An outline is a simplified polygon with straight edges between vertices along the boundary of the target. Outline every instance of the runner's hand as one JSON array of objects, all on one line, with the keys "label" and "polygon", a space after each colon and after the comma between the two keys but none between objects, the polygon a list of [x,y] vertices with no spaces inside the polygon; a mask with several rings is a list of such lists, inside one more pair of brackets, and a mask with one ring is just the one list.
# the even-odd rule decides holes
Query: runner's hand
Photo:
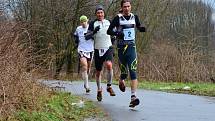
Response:
[{"label": "runner's hand", "polygon": [[139,31],[142,32],[146,32],[146,28],[142,26],[140,28],[139,26]]},{"label": "runner's hand", "polygon": [[115,32],[115,36],[119,38],[119,39],[123,39],[124,37],[124,33],[122,32]]},{"label": "runner's hand", "polygon": [[88,32],[90,33],[86,33],[84,34],[85,40],[93,39],[93,32]]},{"label": "runner's hand", "polygon": [[100,29],[100,25],[98,26],[96,26],[93,32],[94,34],[98,32]]}]

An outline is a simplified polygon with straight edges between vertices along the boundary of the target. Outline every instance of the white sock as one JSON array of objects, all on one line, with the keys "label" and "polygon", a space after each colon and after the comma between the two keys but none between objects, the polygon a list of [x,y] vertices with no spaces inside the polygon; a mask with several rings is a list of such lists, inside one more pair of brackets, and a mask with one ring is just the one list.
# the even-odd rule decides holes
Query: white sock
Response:
[{"label": "white sock", "polygon": [[112,84],[113,74],[113,69],[109,70],[107,72],[107,84],[110,84],[108,85]]},{"label": "white sock", "polygon": [[136,90],[131,90],[131,97],[132,95],[136,96]]},{"label": "white sock", "polygon": [[84,85],[87,87],[85,88],[89,88],[88,77],[87,71],[83,71],[82,74],[82,78],[84,81]]}]

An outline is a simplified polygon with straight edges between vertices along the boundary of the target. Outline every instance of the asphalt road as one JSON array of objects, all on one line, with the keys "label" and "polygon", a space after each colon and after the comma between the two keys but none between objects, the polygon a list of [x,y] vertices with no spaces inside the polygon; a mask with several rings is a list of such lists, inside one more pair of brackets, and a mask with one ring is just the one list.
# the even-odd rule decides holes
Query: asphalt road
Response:
[{"label": "asphalt road", "polygon": [[109,114],[113,121],[215,121],[215,98],[209,97],[196,96],[184,94],[178,94],[168,93],[156,91],[151,91],[139,89],[137,92],[137,94],[140,100],[140,105],[133,109],[128,107],[130,99],[130,89],[126,87],[126,92],[121,92],[116,85],[112,85],[116,95],[115,97],[111,97],[106,91],[106,85],[104,84],[102,85],[103,89],[103,100],[100,102],[97,101],[96,96],[97,90],[95,82],[90,82],[91,91],[90,94],[86,94],[83,86],[83,82],[76,82],[54,81],[44,81],[42,82],[51,87],[56,87],[59,89],[70,92],[76,95],[82,96],[96,102],[104,108]]}]

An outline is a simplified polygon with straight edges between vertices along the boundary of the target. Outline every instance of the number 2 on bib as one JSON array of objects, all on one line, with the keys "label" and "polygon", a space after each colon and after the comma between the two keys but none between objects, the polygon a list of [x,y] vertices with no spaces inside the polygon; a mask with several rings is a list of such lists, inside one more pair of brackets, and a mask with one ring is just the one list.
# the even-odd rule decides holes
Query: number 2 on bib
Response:
[{"label": "number 2 on bib", "polygon": [[124,40],[134,40],[135,38],[135,32],[134,28],[130,28],[126,29],[123,29],[124,36]]}]

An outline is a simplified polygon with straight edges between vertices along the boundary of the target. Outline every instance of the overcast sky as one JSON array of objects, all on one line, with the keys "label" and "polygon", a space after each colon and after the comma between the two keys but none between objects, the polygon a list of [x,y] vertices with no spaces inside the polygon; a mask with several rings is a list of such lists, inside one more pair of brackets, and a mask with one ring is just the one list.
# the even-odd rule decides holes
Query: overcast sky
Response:
[{"label": "overcast sky", "polygon": [[212,16],[213,21],[215,21],[215,0],[201,0],[203,1],[209,5],[213,8],[214,12]]},{"label": "overcast sky", "polygon": [[215,11],[215,0],[201,0],[203,1],[214,8]]}]

